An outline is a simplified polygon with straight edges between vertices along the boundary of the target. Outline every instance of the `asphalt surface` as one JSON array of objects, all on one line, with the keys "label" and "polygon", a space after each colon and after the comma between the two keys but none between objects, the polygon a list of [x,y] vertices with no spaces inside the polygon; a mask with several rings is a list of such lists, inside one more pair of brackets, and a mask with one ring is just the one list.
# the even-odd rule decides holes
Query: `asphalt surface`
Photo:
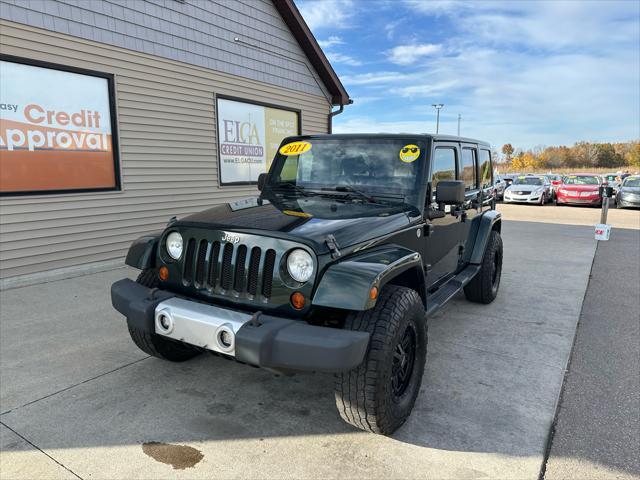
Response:
[{"label": "asphalt surface", "polygon": [[611,239],[598,245],[577,331],[570,367],[566,378],[545,475],[545,479],[640,479],[640,232],[631,230],[613,230]]},{"label": "asphalt surface", "polygon": [[0,292],[0,478],[334,478],[537,478],[544,463],[546,446],[571,349],[595,250],[592,226],[572,226],[520,221],[541,211],[529,206],[509,206],[504,226],[505,262],[500,295],[492,305],[478,306],[458,297],[429,321],[428,361],[421,393],[410,420],[391,438],[362,433],[343,423],[335,410],[331,376],[316,374],[281,377],[209,355],[181,364],[166,363],[140,353],[129,339],[123,319],[110,307],[109,284],[135,271],[121,269]]}]

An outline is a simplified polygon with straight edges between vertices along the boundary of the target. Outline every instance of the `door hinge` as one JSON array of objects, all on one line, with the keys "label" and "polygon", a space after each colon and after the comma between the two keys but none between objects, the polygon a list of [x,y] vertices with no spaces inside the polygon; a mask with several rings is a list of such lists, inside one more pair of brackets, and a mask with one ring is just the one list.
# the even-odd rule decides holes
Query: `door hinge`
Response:
[{"label": "door hinge", "polygon": [[330,234],[326,236],[325,241],[328,247],[331,252],[331,257],[335,259],[341,256],[341,253],[339,249],[339,246],[335,237],[331,234]]}]

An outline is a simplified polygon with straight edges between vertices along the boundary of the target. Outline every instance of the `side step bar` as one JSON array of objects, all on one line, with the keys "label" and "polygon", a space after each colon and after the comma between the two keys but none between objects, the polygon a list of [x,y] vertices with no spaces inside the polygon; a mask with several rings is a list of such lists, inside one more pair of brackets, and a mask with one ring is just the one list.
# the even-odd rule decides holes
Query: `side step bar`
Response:
[{"label": "side step bar", "polygon": [[429,316],[433,314],[449,301],[454,296],[463,289],[463,287],[473,279],[480,269],[480,265],[469,265],[459,273],[448,281],[427,297],[427,306],[426,315]]}]

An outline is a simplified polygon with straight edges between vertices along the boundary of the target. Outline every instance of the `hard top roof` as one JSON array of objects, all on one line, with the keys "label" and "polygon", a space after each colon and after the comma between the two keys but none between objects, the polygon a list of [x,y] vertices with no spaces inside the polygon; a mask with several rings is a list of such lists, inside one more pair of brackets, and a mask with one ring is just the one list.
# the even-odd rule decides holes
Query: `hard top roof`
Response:
[{"label": "hard top roof", "polygon": [[304,135],[298,136],[312,139],[313,138],[396,138],[419,138],[424,140],[431,139],[435,141],[455,142],[481,144],[482,145],[491,146],[488,142],[470,138],[458,136],[426,133],[382,133],[360,133],[338,134],[324,134]]}]

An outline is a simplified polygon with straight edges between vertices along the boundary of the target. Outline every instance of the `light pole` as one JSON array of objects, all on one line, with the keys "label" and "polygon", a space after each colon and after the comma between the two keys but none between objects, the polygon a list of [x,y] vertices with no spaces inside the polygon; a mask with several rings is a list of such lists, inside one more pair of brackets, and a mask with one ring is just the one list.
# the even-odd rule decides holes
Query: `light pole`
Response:
[{"label": "light pole", "polygon": [[457,131],[457,135],[460,136],[460,130],[461,118],[461,114],[458,114],[458,120]]},{"label": "light pole", "polygon": [[432,105],[437,111],[437,115],[436,134],[440,133],[439,132],[439,120],[440,108],[441,110],[444,106],[444,104],[432,104]]}]

